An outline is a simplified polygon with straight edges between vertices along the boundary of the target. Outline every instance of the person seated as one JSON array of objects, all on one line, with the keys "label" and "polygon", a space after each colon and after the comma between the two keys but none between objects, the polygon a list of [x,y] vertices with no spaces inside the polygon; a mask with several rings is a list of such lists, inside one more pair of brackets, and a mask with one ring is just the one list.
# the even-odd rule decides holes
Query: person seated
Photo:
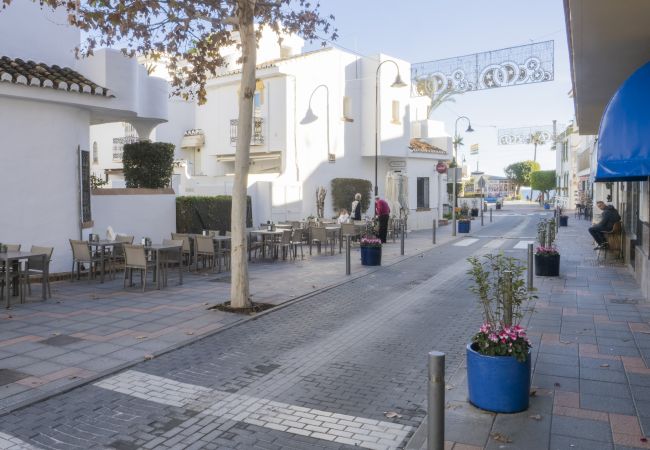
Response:
[{"label": "person seated", "polygon": [[350,216],[345,208],[342,208],[340,211],[339,216],[337,219],[337,223],[340,224],[344,223],[348,223],[350,219]]},{"label": "person seated", "polygon": [[608,242],[603,232],[610,232],[613,228],[615,224],[621,220],[621,218],[617,210],[612,205],[608,205],[602,201],[597,201],[596,204],[598,208],[602,211],[600,222],[589,228],[589,232],[592,236],[597,244],[594,248],[594,250],[602,249],[608,247]]}]

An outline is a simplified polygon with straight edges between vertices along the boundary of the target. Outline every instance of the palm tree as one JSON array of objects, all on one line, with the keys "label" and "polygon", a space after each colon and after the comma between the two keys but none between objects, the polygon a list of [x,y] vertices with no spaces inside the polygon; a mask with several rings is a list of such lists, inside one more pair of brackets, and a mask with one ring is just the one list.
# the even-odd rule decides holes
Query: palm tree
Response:
[{"label": "palm tree", "polygon": [[530,143],[534,145],[534,156],[533,161],[536,161],[536,158],[537,146],[545,144],[546,142],[541,131],[536,131],[536,132],[530,135]]},{"label": "palm tree", "polygon": [[463,141],[463,137],[459,135],[457,135],[453,138],[452,142],[454,150],[454,156],[453,161],[455,165],[456,163],[456,159],[458,151],[458,147],[460,147],[464,145]]}]

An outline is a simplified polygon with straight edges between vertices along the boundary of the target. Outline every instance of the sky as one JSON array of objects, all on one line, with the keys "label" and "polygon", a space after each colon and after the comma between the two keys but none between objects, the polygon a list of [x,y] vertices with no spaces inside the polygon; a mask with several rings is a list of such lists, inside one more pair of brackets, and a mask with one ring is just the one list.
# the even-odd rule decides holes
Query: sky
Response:
[{"label": "sky", "polygon": [[[554,81],[471,92],[456,96],[455,103],[445,103],[435,110],[431,118],[445,122],[447,133],[453,136],[455,120],[460,116],[468,116],[476,132],[463,134],[467,126],[464,120],[459,121],[458,128],[465,144],[458,151],[460,161],[464,155],[471,170],[476,170],[477,158],[480,171],[493,175],[503,175],[503,169],[510,163],[533,158],[533,145],[497,145],[497,129],[512,128],[552,124],[553,119],[560,124],[568,124],[574,118],[573,101],[568,95],[571,88],[567,41],[562,0],[498,0],[494,1],[472,0],[324,0],[320,2],[322,12],[335,15],[334,27],[338,28],[339,38],[331,44],[367,57],[373,57],[381,53],[415,63],[435,60],[554,39]],[[543,170],[555,169],[555,153],[549,144],[537,148],[537,159]],[[479,143],[479,156],[469,156],[469,146]],[[320,43],[307,44],[307,50],[320,47]]]}]

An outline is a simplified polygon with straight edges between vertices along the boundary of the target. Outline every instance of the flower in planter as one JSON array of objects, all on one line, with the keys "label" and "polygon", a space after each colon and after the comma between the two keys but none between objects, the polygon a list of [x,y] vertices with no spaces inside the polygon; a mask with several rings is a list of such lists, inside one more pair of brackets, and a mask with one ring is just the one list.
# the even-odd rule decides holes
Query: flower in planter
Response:
[{"label": "flower in planter", "polygon": [[535,251],[536,256],[537,255],[541,255],[545,256],[558,255],[559,253],[558,249],[556,247],[552,246],[538,246]]},{"label": "flower in planter", "polygon": [[471,218],[467,216],[461,216],[458,218],[458,222],[464,223],[468,223],[471,222]]},{"label": "flower in planter", "polygon": [[518,259],[500,254],[495,255],[489,254],[481,258],[475,257],[468,258],[472,268],[467,272],[474,283],[469,289],[478,296],[483,312],[483,323],[478,332],[472,338],[472,343],[476,346],[475,350],[481,354],[491,356],[512,356],[522,362],[526,360],[531,344],[527,337],[525,330],[519,323],[525,312],[524,308],[526,303],[536,297],[527,290],[524,275],[526,268]]},{"label": "flower in planter", "polygon": [[378,238],[374,236],[365,236],[361,238],[360,242],[360,246],[363,247],[377,247],[381,248],[382,244],[381,240]]}]

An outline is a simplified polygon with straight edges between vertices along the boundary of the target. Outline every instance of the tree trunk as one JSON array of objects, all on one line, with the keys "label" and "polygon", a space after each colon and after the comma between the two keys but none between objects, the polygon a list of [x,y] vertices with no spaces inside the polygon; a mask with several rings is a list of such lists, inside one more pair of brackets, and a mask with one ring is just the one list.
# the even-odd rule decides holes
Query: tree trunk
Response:
[{"label": "tree trunk", "polygon": [[231,231],[231,308],[247,308],[253,306],[250,298],[247,257],[246,221],[247,205],[247,186],[249,165],[250,145],[252,130],[253,99],[255,90],[256,64],[256,41],[254,25],[255,0],[238,0],[239,13],[238,18],[243,60],[241,81],[239,95],[239,106],[236,153],[235,158],[235,172],[232,196]]}]

